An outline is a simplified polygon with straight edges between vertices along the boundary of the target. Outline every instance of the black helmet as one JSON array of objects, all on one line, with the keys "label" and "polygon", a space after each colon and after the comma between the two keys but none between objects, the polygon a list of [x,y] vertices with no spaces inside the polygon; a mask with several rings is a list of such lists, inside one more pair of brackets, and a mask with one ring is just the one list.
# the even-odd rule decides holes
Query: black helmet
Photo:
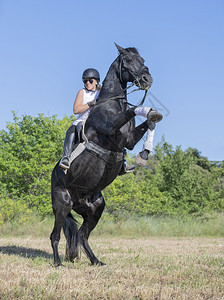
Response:
[{"label": "black helmet", "polygon": [[82,79],[87,78],[94,78],[100,81],[100,75],[98,71],[95,69],[93,68],[89,68],[87,69],[83,72]]}]

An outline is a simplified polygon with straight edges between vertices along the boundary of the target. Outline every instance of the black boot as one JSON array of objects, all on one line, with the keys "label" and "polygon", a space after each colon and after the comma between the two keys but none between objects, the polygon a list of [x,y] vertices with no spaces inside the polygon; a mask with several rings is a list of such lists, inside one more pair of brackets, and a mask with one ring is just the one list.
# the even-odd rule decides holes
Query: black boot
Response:
[{"label": "black boot", "polygon": [[66,170],[69,169],[70,165],[69,158],[70,160],[70,155],[71,155],[75,139],[75,125],[73,125],[67,130],[66,135],[64,142],[63,153],[62,159],[60,160],[59,165],[61,168]]}]

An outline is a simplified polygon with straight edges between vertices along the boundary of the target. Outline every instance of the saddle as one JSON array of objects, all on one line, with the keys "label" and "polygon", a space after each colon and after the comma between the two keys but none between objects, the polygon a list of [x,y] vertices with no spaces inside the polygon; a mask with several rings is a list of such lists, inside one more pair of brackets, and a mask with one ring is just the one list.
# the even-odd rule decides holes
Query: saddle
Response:
[{"label": "saddle", "polygon": [[105,161],[111,163],[119,162],[124,160],[125,154],[122,150],[122,152],[116,152],[108,150],[105,149],[88,140],[84,133],[84,126],[86,125],[81,123],[83,122],[79,122],[76,126],[76,142],[73,150],[70,157],[70,164],[74,161],[76,157],[78,157],[86,148],[89,152],[93,153]]}]

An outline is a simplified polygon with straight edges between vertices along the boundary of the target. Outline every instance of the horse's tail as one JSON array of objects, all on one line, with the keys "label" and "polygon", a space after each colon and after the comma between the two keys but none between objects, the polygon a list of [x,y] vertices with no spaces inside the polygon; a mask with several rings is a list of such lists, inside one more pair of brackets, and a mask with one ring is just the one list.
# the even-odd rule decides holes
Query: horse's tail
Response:
[{"label": "horse's tail", "polygon": [[77,222],[73,217],[71,213],[69,213],[66,218],[63,227],[64,234],[66,238],[66,254],[65,252],[66,259],[67,259],[73,262],[76,257],[77,259],[78,255],[78,251],[79,233],[77,223]]}]

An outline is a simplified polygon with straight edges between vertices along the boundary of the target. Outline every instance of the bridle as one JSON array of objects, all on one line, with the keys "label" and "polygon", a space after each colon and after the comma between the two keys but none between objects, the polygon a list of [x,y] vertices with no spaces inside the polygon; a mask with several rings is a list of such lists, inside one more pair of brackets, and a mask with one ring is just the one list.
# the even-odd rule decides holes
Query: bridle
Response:
[{"label": "bridle", "polygon": [[[129,68],[125,66],[125,69],[131,74],[134,79],[134,81],[128,86],[124,89],[124,91],[128,91],[127,90],[135,85],[138,87],[125,95],[128,95],[136,91],[142,90],[141,89],[140,81],[139,74],[140,74],[142,70],[146,68],[145,65],[142,65],[140,69],[139,69],[137,73],[135,73]],[[124,54],[121,54],[120,56],[119,73],[120,80],[123,84],[124,83],[122,77],[122,72],[123,58]],[[145,93],[143,98],[139,104],[137,106],[130,103],[126,101],[127,104],[134,107],[142,106],[144,103],[148,90],[145,90]],[[115,97],[118,98],[119,96]]]},{"label": "bridle", "polygon": [[[140,90],[141,86],[140,83],[139,74],[140,74],[142,70],[146,68],[147,67],[143,64],[139,70],[139,71],[135,73],[131,69],[126,66],[125,67],[126,70],[131,74],[134,79],[133,84],[134,84],[139,87]],[[127,54],[120,54],[120,58],[119,73],[120,81],[123,82],[122,75],[122,66],[124,65],[123,60],[124,56],[127,56]],[[136,56],[135,54],[134,56]]]},{"label": "bridle", "polygon": [[[124,99],[126,100],[125,103],[135,108],[143,105],[147,94],[148,90],[145,90],[145,93],[143,98],[139,104],[138,105],[134,105],[134,104],[128,102],[126,96],[136,91],[137,91],[141,90],[140,86],[140,82],[139,75],[141,71],[145,68],[145,65],[143,64],[137,73],[135,73],[131,70],[129,68],[125,67],[128,72],[133,76],[134,80],[131,84],[124,89],[124,91],[126,91],[135,85],[139,88],[133,90],[125,95],[120,95],[107,98],[106,97],[107,102],[109,100]],[[125,54],[120,54],[119,75],[121,83],[125,83],[124,82],[122,78],[122,73],[123,57],[121,57]],[[97,103],[96,104],[97,106]]]}]

